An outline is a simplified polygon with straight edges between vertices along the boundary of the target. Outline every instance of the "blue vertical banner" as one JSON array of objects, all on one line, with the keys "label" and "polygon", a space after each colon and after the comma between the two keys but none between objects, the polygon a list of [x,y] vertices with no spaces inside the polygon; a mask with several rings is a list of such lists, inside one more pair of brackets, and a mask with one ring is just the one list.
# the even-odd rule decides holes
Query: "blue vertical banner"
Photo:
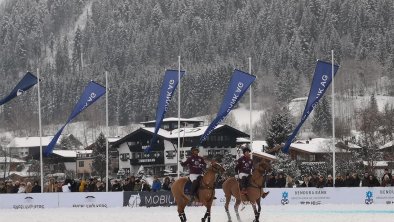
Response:
[{"label": "blue vertical banner", "polygon": [[180,73],[180,79],[184,76],[185,72],[186,71],[170,70],[166,70],[162,85],[160,92],[160,95],[156,112],[155,127],[154,133],[152,138],[150,142],[150,146],[148,146],[145,150],[146,153],[149,153],[154,145],[156,144],[157,134],[159,130],[165,115],[168,110],[169,105],[176,88],[179,82],[178,81],[178,76]]},{"label": "blue vertical banner", "polygon": [[45,156],[47,156],[51,154],[62,132],[68,123],[70,123],[77,115],[83,111],[89,106],[99,99],[102,96],[106,93],[106,88],[99,84],[93,81],[91,81],[85,88],[85,89],[77,104],[75,106],[72,112],[67,121],[55,135],[44,151]]},{"label": "blue vertical banner", "polygon": [[0,106],[8,102],[14,98],[20,95],[25,91],[26,91],[39,82],[36,76],[29,72],[28,71],[25,75],[10,93],[8,96],[3,99],[0,100]]},{"label": "blue vertical banner", "polygon": [[[316,65],[311,87],[307,102],[304,110],[302,116],[301,120],[291,135],[289,136],[285,145],[282,149],[283,152],[286,153],[289,151],[290,145],[300,129],[302,125],[318,103],[321,97],[322,97],[332,81],[332,63],[322,61],[318,60]],[[334,77],[339,68],[339,65],[334,65]]]},{"label": "blue vertical banner", "polygon": [[231,78],[229,86],[223,100],[219,111],[217,115],[208,127],[200,139],[200,144],[204,142],[213,131],[216,127],[221,122],[225,119],[232,109],[242,97],[247,90],[257,77],[251,74],[238,70],[234,70],[233,74]]}]

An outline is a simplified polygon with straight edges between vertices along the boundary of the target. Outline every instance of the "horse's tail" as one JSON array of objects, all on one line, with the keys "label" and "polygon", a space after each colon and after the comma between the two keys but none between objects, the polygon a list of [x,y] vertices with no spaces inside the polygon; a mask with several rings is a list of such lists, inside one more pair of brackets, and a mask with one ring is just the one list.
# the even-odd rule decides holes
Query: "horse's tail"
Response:
[{"label": "horse's tail", "polygon": [[185,204],[185,205],[191,200],[185,195],[184,190],[185,185],[188,181],[188,179],[187,177],[184,177],[180,178],[173,183],[171,187],[171,191],[178,205],[181,204]]}]

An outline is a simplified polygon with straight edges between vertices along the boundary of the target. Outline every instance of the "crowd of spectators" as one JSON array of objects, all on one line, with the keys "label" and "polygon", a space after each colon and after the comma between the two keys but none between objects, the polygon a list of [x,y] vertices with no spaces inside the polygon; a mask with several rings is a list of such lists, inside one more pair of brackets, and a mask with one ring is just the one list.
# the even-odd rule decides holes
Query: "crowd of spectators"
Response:
[{"label": "crowd of spectators", "polygon": [[339,173],[337,174],[334,183],[334,178],[330,175],[325,176],[321,174],[315,173],[311,175],[306,175],[302,176],[301,180],[296,180],[289,176],[287,176],[283,173],[277,174],[273,173],[268,176],[266,183],[266,187],[275,188],[281,188],[288,187],[286,188],[301,187],[315,187],[319,188],[328,187],[383,187],[394,186],[394,176],[390,173],[388,169],[385,169],[383,176],[379,179],[374,175],[370,173],[366,172],[361,177],[356,173],[346,173],[345,176]]},{"label": "crowd of spectators", "polygon": [[[385,169],[383,176],[379,178],[370,173],[366,172],[360,177],[357,173],[348,173],[343,176],[339,173],[336,175],[335,184],[332,175],[325,176],[321,174],[315,173],[311,175],[305,175],[298,179],[294,179],[290,176],[283,173],[273,173],[266,176],[266,187],[273,188],[314,187],[320,188],[327,187],[383,187],[394,186],[394,175],[390,174],[388,169]],[[108,182],[109,186],[108,190],[112,192],[125,191],[146,191],[150,192],[165,191],[170,191],[173,183],[176,179],[168,177],[159,178],[155,175],[151,184],[141,177],[130,176],[124,179],[114,179]],[[63,181],[58,181],[51,177],[44,187],[44,192],[106,192],[106,183],[96,178],[72,180],[73,179],[66,179]],[[38,181],[17,181],[7,180],[5,181],[0,181],[0,193],[41,193],[41,188]],[[226,179],[226,177],[218,177],[216,181],[216,188],[220,189],[222,184]]]}]

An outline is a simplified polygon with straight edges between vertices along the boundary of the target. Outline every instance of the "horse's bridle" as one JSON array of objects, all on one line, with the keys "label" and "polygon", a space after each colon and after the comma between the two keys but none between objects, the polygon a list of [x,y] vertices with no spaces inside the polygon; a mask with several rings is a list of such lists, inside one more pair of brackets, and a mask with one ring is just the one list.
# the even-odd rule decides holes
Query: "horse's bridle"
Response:
[{"label": "horse's bridle", "polygon": [[[214,190],[215,188],[214,184],[212,187],[205,183],[202,177],[201,181],[201,185],[203,185],[199,188],[202,189],[207,189]],[[220,164],[216,163],[211,166],[213,170],[216,173],[218,173],[222,170],[219,168],[223,168],[222,167]]]}]

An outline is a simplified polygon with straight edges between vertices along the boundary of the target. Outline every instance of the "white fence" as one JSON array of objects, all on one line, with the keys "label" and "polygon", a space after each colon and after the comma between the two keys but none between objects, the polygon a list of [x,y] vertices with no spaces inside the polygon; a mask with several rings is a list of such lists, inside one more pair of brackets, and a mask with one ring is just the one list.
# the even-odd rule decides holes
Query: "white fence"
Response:
[{"label": "white fence", "polygon": [[[101,208],[120,207],[124,206],[131,207],[139,207],[143,203],[149,206],[156,206],[160,205],[167,206],[174,204],[170,192],[152,192],[141,195],[137,192],[88,192],[80,193],[66,193],[4,194],[0,194],[0,208],[7,209],[34,209],[57,208]],[[394,187],[378,187],[368,188],[361,187],[359,188],[265,188],[265,191],[270,191],[269,195],[261,201],[262,205],[311,205],[334,204],[392,204],[394,207]],[[223,206],[225,202],[224,192],[217,188],[215,196],[218,198],[213,203],[217,206]],[[234,199],[233,197],[230,204],[234,204]],[[147,199],[141,201],[141,197]]]}]

